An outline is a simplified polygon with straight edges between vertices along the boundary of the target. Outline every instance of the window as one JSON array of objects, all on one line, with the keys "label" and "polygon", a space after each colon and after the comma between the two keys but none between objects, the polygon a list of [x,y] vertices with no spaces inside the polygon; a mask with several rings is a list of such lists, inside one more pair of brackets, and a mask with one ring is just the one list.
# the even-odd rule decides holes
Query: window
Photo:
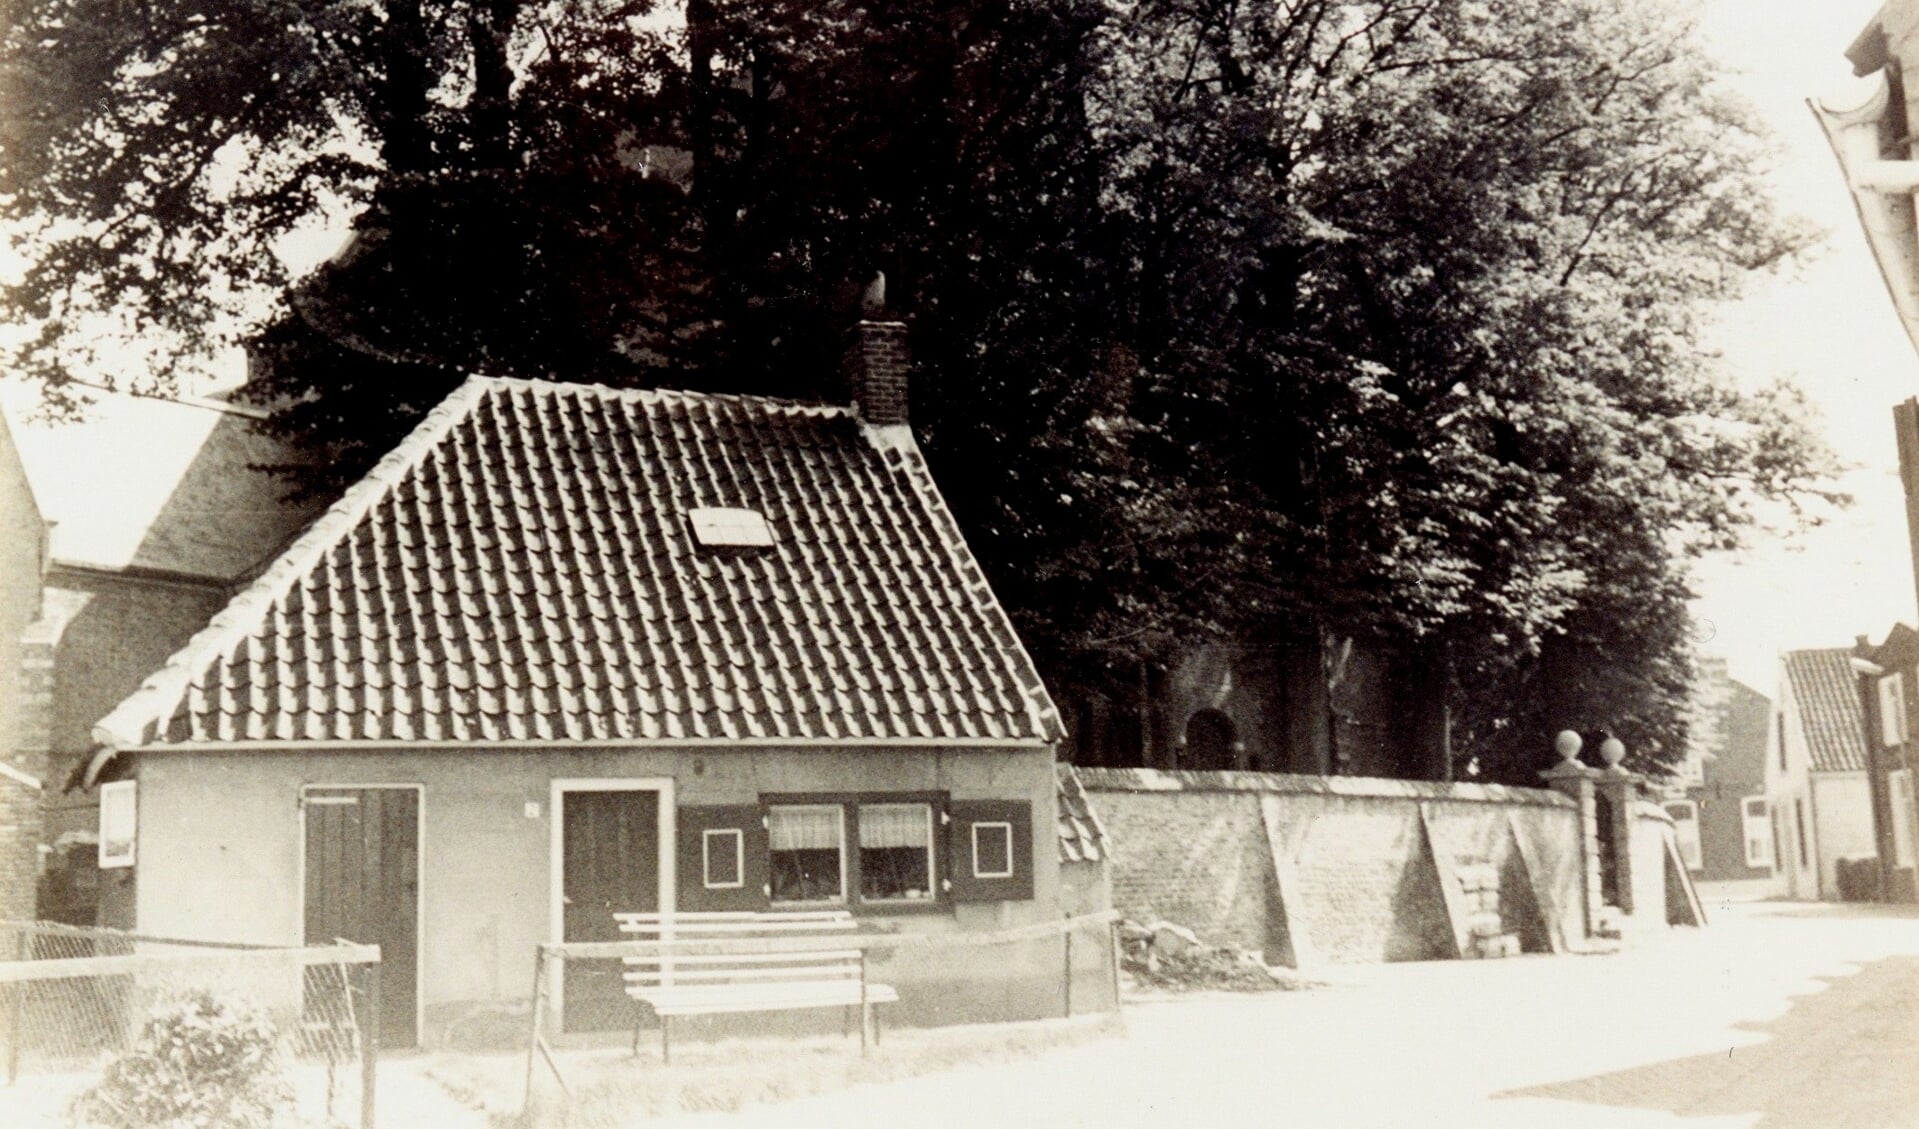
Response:
[{"label": "window", "polygon": [[703,886],[708,889],[738,889],[744,887],[744,833],[737,829],[707,829],[702,834]]},{"label": "window", "polygon": [[775,805],[768,808],[768,843],[770,867],[770,898],[773,904],[835,902],[845,901],[844,812],[840,804],[808,804],[804,805]]},{"label": "window", "polygon": [[1776,723],[1778,762],[1779,769],[1783,773],[1789,771],[1786,735],[1786,726],[1785,715],[1782,709],[1776,715]]},{"label": "window", "polygon": [[1673,819],[1677,845],[1682,859],[1689,870],[1703,870],[1703,856],[1697,804],[1689,800],[1668,801],[1664,806],[1666,812]]},{"label": "window", "polygon": [[1911,770],[1901,769],[1888,774],[1889,798],[1894,845],[1895,865],[1902,868],[1914,866],[1913,786]]},{"label": "window", "polygon": [[706,507],[689,509],[688,518],[694,540],[704,548],[764,548],[774,544],[772,532],[760,511],[744,508]]},{"label": "window", "polygon": [[100,869],[133,867],[135,863],[137,820],[137,782],[129,780],[102,784],[99,790],[98,865]]},{"label": "window", "polygon": [[1013,828],[1010,822],[997,821],[972,824],[972,878],[1004,878],[1013,876]]},{"label": "window", "polygon": [[1774,837],[1767,799],[1763,797],[1748,797],[1742,800],[1742,820],[1746,864],[1748,868],[1771,869],[1774,865]]},{"label": "window", "polygon": [[862,901],[922,900],[934,897],[933,810],[929,803],[860,804],[857,811],[859,846],[859,888]]},{"label": "window", "polygon": [[1877,683],[1879,715],[1882,744],[1888,747],[1902,745],[1906,742],[1908,730],[1902,673],[1895,672],[1879,679]]},{"label": "window", "polygon": [[1237,765],[1234,728],[1230,719],[1221,711],[1214,709],[1202,709],[1192,715],[1185,726],[1183,744],[1178,760],[1181,768],[1214,771],[1235,769]]},{"label": "window", "polygon": [[884,800],[873,802],[846,801],[769,805],[767,812],[771,903],[845,903],[849,884],[861,903],[929,903],[937,900],[937,859],[935,853],[936,804],[931,801]]},{"label": "window", "polygon": [[1797,797],[1794,801],[1794,807],[1796,834],[1800,867],[1810,866],[1809,849],[1806,833],[1805,809],[1803,799]]}]

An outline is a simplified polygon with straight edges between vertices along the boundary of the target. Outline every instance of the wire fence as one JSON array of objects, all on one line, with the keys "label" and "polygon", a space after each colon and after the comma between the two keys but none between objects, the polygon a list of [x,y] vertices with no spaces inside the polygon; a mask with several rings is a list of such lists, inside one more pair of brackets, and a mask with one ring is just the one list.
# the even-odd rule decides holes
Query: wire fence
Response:
[{"label": "wire fence", "polygon": [[301,948],[225,945],[45,923],[0,922],[0,1122],[13,1129],[146,1124],[166,1120],[195,1123],[221,1103],[251,1102],[274,1119],[309,1127],[373,1129],[373,1072],[378,1030],[378,947],[343,944]]}]

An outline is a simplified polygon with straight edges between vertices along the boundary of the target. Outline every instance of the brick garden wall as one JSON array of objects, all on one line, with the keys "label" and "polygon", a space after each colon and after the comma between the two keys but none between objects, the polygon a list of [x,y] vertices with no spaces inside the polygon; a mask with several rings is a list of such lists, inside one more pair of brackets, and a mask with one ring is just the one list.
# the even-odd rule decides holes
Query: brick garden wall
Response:
[{"label": "brick garden wall", "polygon": [[1113,838],[1113,899],[1123,914],[1143,922],[1166,920],[1192,927],[1203,937],[1265,951],[1269,963],[1394,961],[1477,954],[1485,938],[1502,937],[1525,951],[1547,951],[1584,935],[1578,808],[1572,800],[1553,792],[1492,786],[1252,773],[1080,768],[1081,779]]}]

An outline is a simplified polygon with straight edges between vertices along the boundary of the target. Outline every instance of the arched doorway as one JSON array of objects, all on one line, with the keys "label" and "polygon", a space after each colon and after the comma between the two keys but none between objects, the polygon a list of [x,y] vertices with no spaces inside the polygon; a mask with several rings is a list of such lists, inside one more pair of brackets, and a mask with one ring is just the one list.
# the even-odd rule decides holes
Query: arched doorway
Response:
[{"label": "arched doorway", "polygon": [[1203,709],[1191,715],[1186,724],[1180,762],[1182,768],[1197,770],[1231,770],[1238,767],[1233,723],[1223,712],[1213,709]]}]

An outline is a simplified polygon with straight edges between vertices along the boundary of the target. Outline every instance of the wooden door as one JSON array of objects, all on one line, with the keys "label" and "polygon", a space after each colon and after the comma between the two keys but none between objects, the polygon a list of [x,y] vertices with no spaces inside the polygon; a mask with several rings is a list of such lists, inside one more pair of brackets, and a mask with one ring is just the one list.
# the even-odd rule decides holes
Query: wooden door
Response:
[{"label": "wooden door", "polygon": [[418,1043],[419,790],[411,787],[313,787],[302,793],[305,824],[305,940],[310,945],[341,940],[381,946],[379,1045],[384,1048],[411,1047]]},{"label": "wooden door", "polygon": [[[655,912],[659,910],[659,792],[651,790],[561,791],[563,941],[617,941],[625,939],[612,915],[617,912]],[[566,961],[563,976],[564,1031],[600,1031],[632,1028],[635,1004],[625,995],[621,961]]]}]

